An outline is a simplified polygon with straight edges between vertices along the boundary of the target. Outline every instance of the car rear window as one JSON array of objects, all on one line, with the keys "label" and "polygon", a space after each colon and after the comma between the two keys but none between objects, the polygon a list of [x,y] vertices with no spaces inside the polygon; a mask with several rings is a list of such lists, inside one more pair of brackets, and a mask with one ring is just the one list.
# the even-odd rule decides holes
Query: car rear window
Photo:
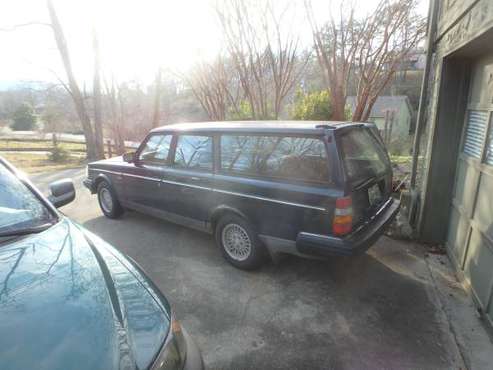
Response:
[{"label": "car rear window", "polygon": [[388,170],[390,166],[389,160],[384,147],[370,131],[369,128],[359,127],[343,132],[338,138],[347,175],[350,180],[365,180],[380,175]]},{"label": "car rear window", "polygon": [[309,137],[275,136],[255,136],[233,135],[222,135],[221,140],[221,170],[225,172],[265,177],[291,179],[299,181],[326,182],[329,178],[326,149],[323,141],[318,138]]}]

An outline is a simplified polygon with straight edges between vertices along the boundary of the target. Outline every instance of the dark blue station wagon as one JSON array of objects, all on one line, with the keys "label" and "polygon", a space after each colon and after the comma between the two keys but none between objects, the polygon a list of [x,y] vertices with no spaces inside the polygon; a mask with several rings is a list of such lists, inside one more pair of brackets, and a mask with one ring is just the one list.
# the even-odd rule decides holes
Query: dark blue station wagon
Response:
[{"label": "dark blue station wagon", "polygon": [[270,257],[274,258],[283,253],[309,257],[319,257],[335,255],[351,255],[365,251],[375,242],[395,216],[399,208],[399,202],[391,197],[392,172],[388,155],[374,124],[335,122],[250,122],[193,123],[169,125],[151,131],[135,153],[88,164],[88,176],[84,183],[92,193],[97,193],[101,209],[106,216],[116,218],[122,215],[125,209],[132,209],[214,234],[217,242],[225,258],[236,267],[244,269],[257,268]]}]

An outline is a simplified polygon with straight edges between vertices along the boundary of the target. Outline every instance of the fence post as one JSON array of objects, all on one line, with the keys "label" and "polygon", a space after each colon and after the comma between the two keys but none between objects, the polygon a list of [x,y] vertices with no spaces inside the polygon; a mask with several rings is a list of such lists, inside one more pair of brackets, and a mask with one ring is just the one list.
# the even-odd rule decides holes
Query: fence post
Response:
[{"label": "fence post", "polygon": [[384,129],[384,140],[385,146],[388,146],[388,139],[389,121],[389,110],[385,110],[385,114]]},{"label": "fence post", "polygon": [[388,144],[389,146],[392,142],[392,132],[394,123],[395,115],[395,111],[393,110],[391,110],[390,115],[389,129],[388,140]]},{"label": "fence post", "polygon": [[107,140],[108,153],[108,157],[111,158],[112,156],[112,149],[111,140]]}]

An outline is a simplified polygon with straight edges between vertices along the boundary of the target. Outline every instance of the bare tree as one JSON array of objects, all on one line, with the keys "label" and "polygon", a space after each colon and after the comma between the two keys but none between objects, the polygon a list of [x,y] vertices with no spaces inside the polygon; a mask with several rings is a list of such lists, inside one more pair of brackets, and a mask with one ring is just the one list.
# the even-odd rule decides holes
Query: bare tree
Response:
[{"label": "bare tree", "polygon": [[55,9],[51,0],[47,0],[47,4],[53,32],[56,43],[64,66],[68,81],[68,85],[64,83],[64,86],[70,94],[72,98],[79,118],[82,126],[86,142],[87,150],[87,159],[92,160],[101,158],[101,150],[98,150],[99,139],[96,139],[96,135],[101,133],[98,128],[97,133],[96,133],[92,126],[91,120],[86,105],[83,95],[75,77],[73,70],[68,46],[63,29],[60,22]]},{"label": "bare tree", "polygon": [[281,112],[283,102],[299,80],[309,59],[309,54],[303,55],[299,54],[299,38],[293,33],[292,24],[285,16],[288,10],[289,2],[287,2],[284,8],[280,12],[275,10],[272,2],[267,2],[267,8],[268,12],[266,16],[262,18],[262,26],[267,40],[266,57],[272,78],[273,88],[273,107],[276,120]]},{"label": "bare tree", "polygon": [[106,104],[106,110],[109,118],[107,122],[112,134],[115,145],[116,152],[119,156],[125,152],[125,146],[124,139],[126,135],[124,130],[125,126],[125,116],[123,113],[123,108],[121,107],[122,101],[120,94],[120,89],[117,85],[114,78],[111,78],[111,83],[105,82],[105,97],[104,101]]},{"label": "bare tree", "polygon": [[352,117],[352,121],[363,121],[367,120],[374,104],[379,95],[395,74],[396,70],[412,49],[416,48],[424,36],[425,28],[425,20],[415,14],[416,0],[381,0],[373,12],[369,16],[362,18],[356,18],[354,3],[342,0],[337,18],[332,11],[329,20],[321,26],[318,25],[309,0],[305,0],[305,6],[310,24],[313,32],[314,46],[318,62],[324,72],[323,76],[327,87],[331,91],[333,108],[333,120],[344,120],[347,94],[348,79],[354,79],[356,86],[356,105]]},{"label": "bare tree", "polygon": [[183,74],[182,77],[190,87],[194,95],[208,115],[209,119],[216,121],[221,121],[225,120],[229,109],[238,113],[239,95],[239,88],[234,68],[230,68],[224,57],[219,56],[212,62],[206,62],[204,61],[196,63],[191,72],[186,75]]},{"label": "bare tree", "polygon": [[128,81],[116,84],[117,90],[117,95],[119,113],[125,138],[132,138],[135,140],[139,140],[143,138],[152,127],[153,105],[153,94],[149,93],[150,89],[145,90],[138,81]]},{"label": "bare tree", "polygon": [[154,104],[153,108],[152,127],[155,128],[159,126],[161,113],[161,95],[162,75],[162,71],[161,67],[158,67],[156,74],[154,86]]},{"label": "bare tree", "polygon": [[285,7],[280,10],[276,8],[273,1],[269,0],[263,2],[255,1],[227,0],[216,6],[216,10],[225,39],[229,56],[235,68],[242,93],[251,110],[252,118],[257,119],[278,118],[284,100],[299,78],[305,63],[299,63],[299,45],[297,36],[292,32],[280,26],[285,25],[290,3],[286,3]]},{"label": "bare tree", "polygon": [[93,89],[94,111],[94,125],[95,147],[96,154],[98,158],[104,158],[103,126],[102,109],[101,76],[100,53],[99,42],[96,31],[93,29],[93,40],[94,62],[94,74]]}]

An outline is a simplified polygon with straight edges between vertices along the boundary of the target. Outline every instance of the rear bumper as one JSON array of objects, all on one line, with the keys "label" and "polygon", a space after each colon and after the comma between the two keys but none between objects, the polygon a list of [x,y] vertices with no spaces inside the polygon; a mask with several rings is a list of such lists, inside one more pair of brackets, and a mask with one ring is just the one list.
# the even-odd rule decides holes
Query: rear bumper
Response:
[{"label": "rear bumper", "polygon": [[393,199],[389,199],[375,215],[361,227],[348,236],[341,238],[302,232],[298,234],[296,242],[297,251],[303,254],[318,256],[350,256],[362,253],[369,249],[383,233],[395,217],[400,207],[400,201]]}]

